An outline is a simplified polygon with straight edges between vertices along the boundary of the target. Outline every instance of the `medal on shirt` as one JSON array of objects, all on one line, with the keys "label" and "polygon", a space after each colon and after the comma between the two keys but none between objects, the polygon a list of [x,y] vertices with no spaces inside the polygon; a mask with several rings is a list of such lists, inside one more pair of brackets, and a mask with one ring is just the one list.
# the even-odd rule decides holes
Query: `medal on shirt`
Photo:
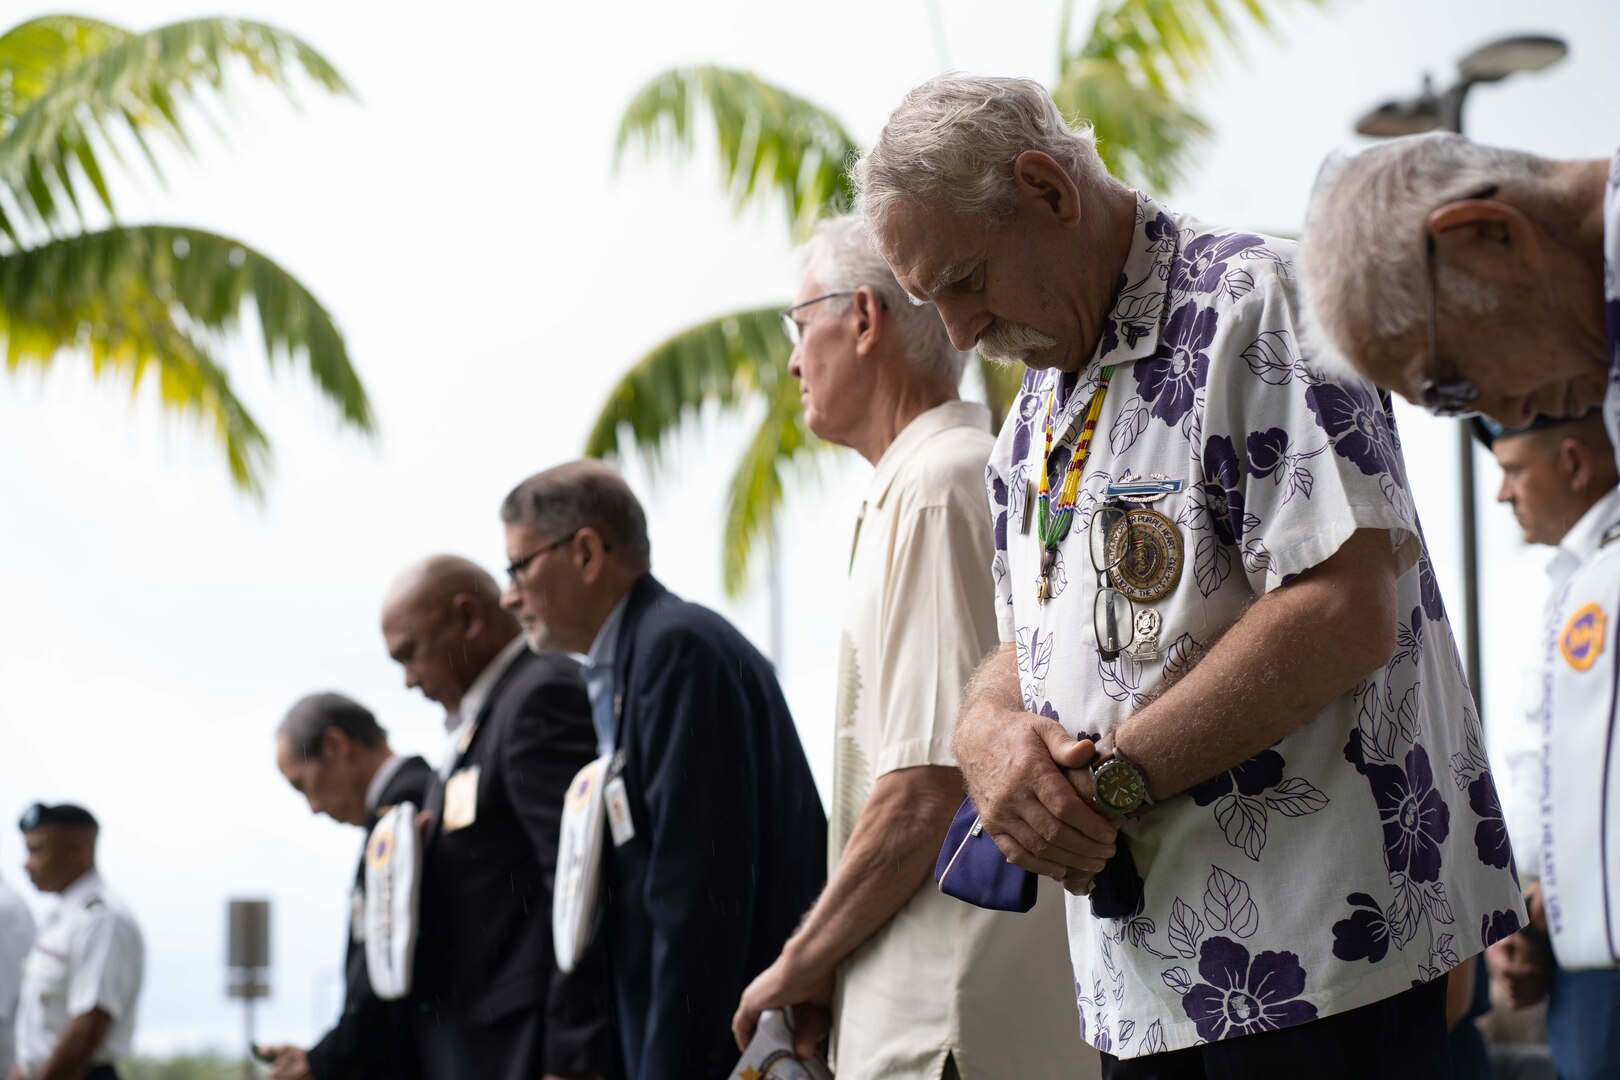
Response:
[{"label": "medal on shirt", "polygon": [[1140,477],[1128,468],[1117,480],[1106,487],[1105,496],[1110,499],[1141,506],[1145,506],[1182,491],[1184,484],[1182,480],[1172,479],[1166,474],[1154,472],[1146,479]]},{"label": "medal on shirt", "polygon": [[1153,603],[1167,596],[1179,582],[1184,563],[1184,544],[1175,522],[1157,511],[1143,507],[1130,510],[1113,526],[1106,538],[1107,556],[1112,567],[1106,572],[1113,587],[1136,603]]},{"label": "medal on shirt", "polygon": [[1140,663],[1158,659],[1162,654],[1160,635],[1162,620],[1158,612],[1151,608],[1141,608],[1136,611],[1133,626],[1134,632],[1132,642],[1123,650],[1123,656]]},{"label": "medal on shirt", "polygon": [[1042,605],[1053,596],[1052,579],[1057,557],[1057,546],[1067,535],[1072,524],[1081,476],[1114,367],[1110,366],[1102,369],[1099,382],[1088,404],[1083,428],[1063,476],[1055,507],[1052,503],[1049,478],[1053,436],[1052,430],[1056,387],[1049,391],[1037,501],[1038,513],[1038,534],[1041,547],[1041,564],[1036,586],[1036,598]]}]

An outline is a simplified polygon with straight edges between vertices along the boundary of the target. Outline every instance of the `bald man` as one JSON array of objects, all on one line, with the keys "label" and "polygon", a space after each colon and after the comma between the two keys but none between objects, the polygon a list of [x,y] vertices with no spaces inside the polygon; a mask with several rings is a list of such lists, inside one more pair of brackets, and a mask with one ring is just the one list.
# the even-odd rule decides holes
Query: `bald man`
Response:
[{"label": "bald man", "polygon": [[552,894],[563,797],[572,776],[596,755],[589,705],[577,664],[560,652],[529,652],[516,620],[500,608],[500,590],[487,572],[460,556],[434,556],[406,570],[389,591],[381,617],[388,653],[404,668],[406,684],[444,707],[451,740],[427,798],[412,1022],[426,1075],[436,1080],[531,1080],[536,1077],[599,1077],[613,1073],[601,957],[591,955],[569,976],[556,972],[551,935]]}]

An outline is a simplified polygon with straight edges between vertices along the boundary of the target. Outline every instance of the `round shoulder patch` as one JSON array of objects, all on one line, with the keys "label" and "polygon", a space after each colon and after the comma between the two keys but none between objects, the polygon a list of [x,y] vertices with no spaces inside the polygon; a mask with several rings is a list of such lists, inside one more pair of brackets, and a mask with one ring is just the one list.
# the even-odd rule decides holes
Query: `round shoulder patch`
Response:
[{"label": "round shoulder patch", "polygon": [[1577,610],[1566,623],[1559,636],[1559,647],[1565,661],[1577,671],[1586,671],[1593,666],[1603,649],[1606,632],[1607,617],[1598,603],[1589,603]]},{"label": "round shoulder patch", "polygon": [[385,871],[392,859],[394,851],[393,828],[378,827],[374,831],[368,846],[368,861],[371,869],[379,873]]}]

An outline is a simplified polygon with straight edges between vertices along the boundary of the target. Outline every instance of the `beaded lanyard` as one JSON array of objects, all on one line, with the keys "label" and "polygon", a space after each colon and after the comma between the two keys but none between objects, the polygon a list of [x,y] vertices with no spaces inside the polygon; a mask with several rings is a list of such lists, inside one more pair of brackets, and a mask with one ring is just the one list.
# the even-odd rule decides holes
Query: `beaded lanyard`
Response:
[{"label": "beaded lanyard", "polygon": [[1051,598],[1050,578],[1055,562],[1058,543],[1066,537],[1071,528],[1081,477],[1114,366],[1102,369],[1099,383],[1088,404],[1083,428],[1062,480],[1055,509],[1051,506],[1049,468],[1053,440],[1052,423],[1055,407],[1056,383],[1048,396],[1044,435],[1044,445],[1038,493],[1038,536],[1042,548],[1041,567],[1037,590],[1037,600],[1042,603]]}]

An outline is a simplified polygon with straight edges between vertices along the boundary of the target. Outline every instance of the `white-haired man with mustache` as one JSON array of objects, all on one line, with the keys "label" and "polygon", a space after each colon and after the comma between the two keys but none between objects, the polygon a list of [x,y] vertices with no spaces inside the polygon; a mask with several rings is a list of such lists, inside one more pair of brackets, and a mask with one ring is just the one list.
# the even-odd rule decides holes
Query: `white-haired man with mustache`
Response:
[{"label": "white-haired man with mustache", "polygon": [[1042,86],[1027,80],[942,76],[911,91],[855,170],[859,210],[902,288],[937,308],[957,348],[976,346],[1030,369],[989,463],[1001,645],[979,668],[965,694],[953,748],[986,828],[1010,862],[1068,884],[1068,940],[1085,1037],[1101,1051],[1107,1080],[1298,1076],[1427,1080],[1448,1074],[1446,972],[1522,925],[1523,910],[1488,764],[1477,750],[1479,729],[1423,545],[1387,400],[1358,378],[1325,375],[1298,339],[1292,243],[1201,223],[1119,183],[1106,172],[1089,131],[1070,129]]}]

